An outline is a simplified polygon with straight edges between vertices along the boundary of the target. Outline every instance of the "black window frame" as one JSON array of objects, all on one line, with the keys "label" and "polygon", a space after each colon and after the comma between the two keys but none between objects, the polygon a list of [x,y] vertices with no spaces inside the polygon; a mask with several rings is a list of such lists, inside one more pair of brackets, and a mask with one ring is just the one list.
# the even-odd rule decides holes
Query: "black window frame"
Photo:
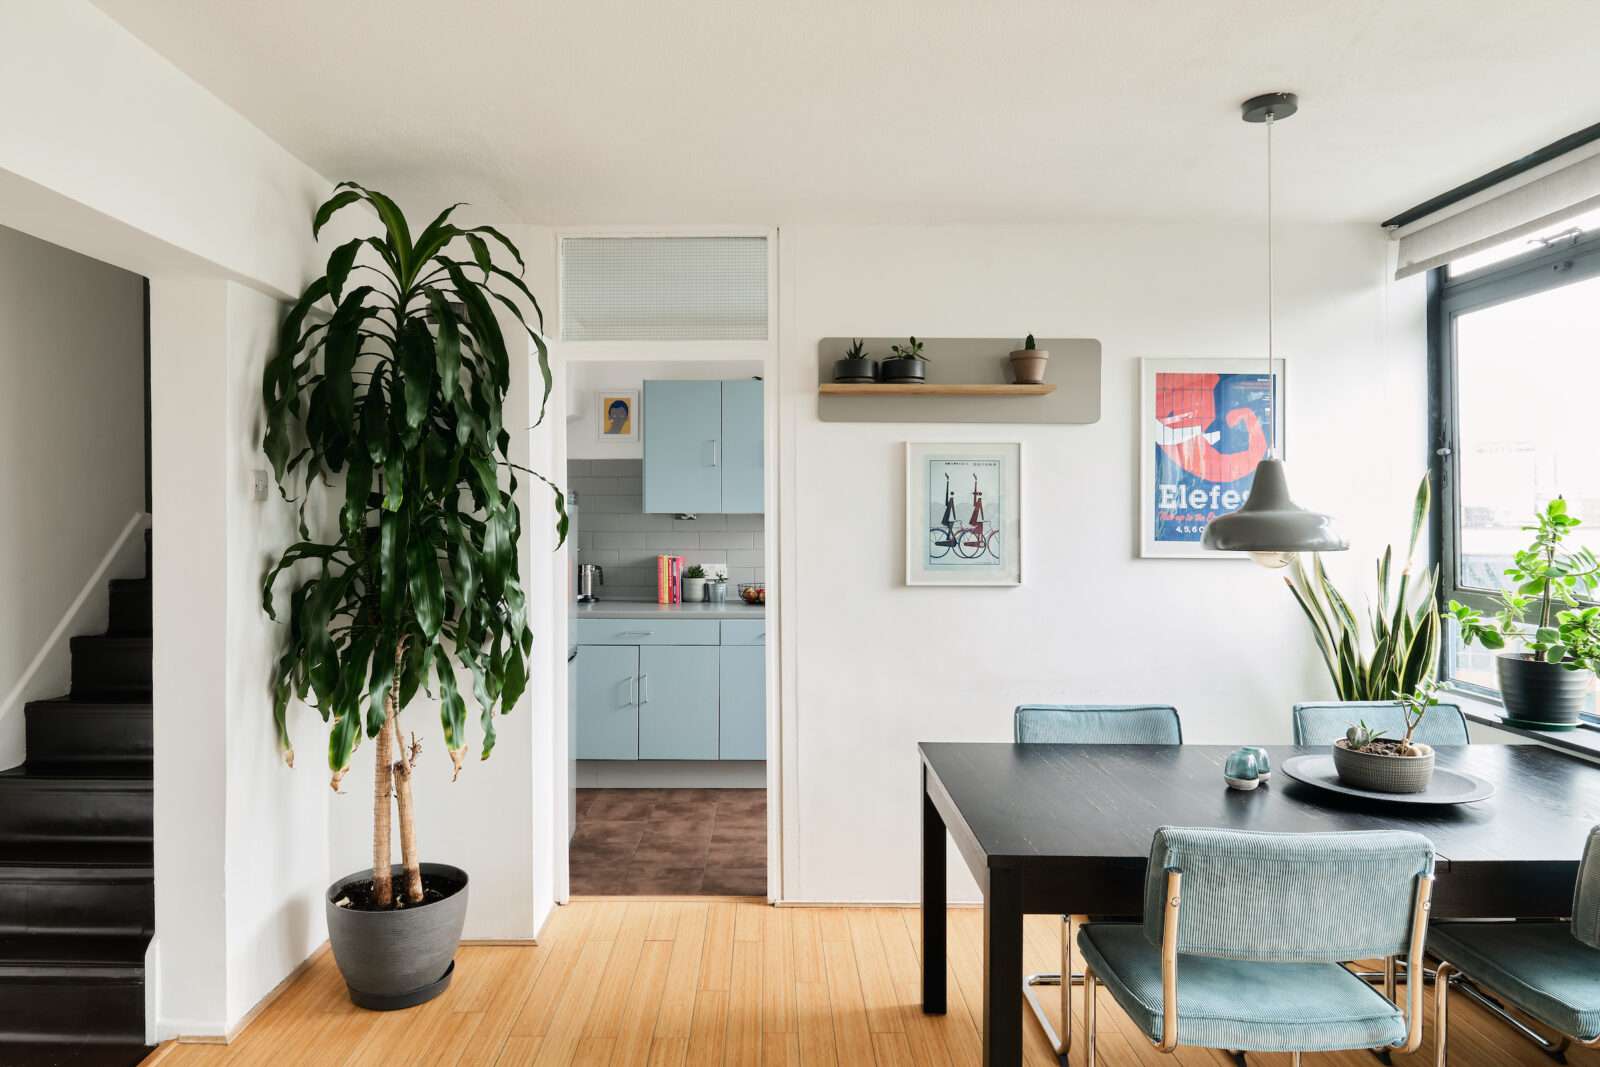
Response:
[{"label": "black window frame", "polygon": [[[1600,229],[1562,237],[1558,242],[1452,278],[1447,267],[1437,267],[1427,274],[1427,332],[1430,411],[1430,463],[1434,496],[1430,525],[1432,555],[1440,569],[1439,598],[1441,606],[1453,599],[1491,612],[1500,606],[1494,594],[1457,585],[1460,535],[1458,378],[1454,325],[1460,315],[1600,276],[1600,233]],[[1440,677],[1453,689],[1499,703],[1499,691],[1455,678],[1452,641],[1442,641]],[[1600,727],[1600,719],[1586,718],[1586,725]]]}]

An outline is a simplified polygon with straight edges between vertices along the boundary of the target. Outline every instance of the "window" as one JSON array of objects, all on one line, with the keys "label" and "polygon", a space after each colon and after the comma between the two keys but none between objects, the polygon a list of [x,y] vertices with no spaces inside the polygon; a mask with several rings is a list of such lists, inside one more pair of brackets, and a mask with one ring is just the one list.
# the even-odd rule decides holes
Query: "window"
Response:
[{"label": "window", "polygon": [[768,240],[764,237],[733,236],[567,237],[561,240],[561,308],[563,341],[625,341],[648,340],[737,341],[769,339]]},{"label": "window", "polygon": [[[1512,553],[1530,537],[1522,528],[1534,511],[1559,494],[1585,522],[1570,539],[1600,552],[1600,449],[1590,435],[1592,398],[1600,395],[1600,227],[1600,213],[1578,217],[1537,235],[1471,255],[1432,274],[1432,372],[1435,406],[1436,558],[1440,560],[1443,596],[1492,610]],[[1445,641],[1444,672],[1457,685],[1491,694],[1497,689],[1492,652],[1462,644],[1451,625]]]}]

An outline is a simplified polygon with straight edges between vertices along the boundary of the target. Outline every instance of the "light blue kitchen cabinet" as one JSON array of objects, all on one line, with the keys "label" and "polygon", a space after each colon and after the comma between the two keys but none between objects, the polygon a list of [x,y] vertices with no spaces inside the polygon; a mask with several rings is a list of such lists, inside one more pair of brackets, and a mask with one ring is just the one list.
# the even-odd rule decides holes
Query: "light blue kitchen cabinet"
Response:
[{"label": "light blue kitchen cabinet", "polygon": [[644,462],[643,510],[647,513],[759,513],[763,511],[763,383],[756,380],[704,381],[665,380],[644,382],[643,436]]},{"label": "light blue kitchen cabinet", "polygon": [[721,648],[720,689],[719,755],[722,760],[764,760],[766,732],[765,699],[765,647],[759,644],[751,645],[725,645]]},{"label": "light blue kitchen cabinet", "polygon": [[763,483],[764,465],[763,436],[763,383],[756,379],[722,381],[721,410],[722,464],[722,513],[760,513],[764,511]]},{"label": "light blue kitchen cabinet", "polygon": [[647,646],[639,648],[638,759],[713,760],[718,759],[719,687],[719,649],[714,646]]},{"label": "light blue kitchen cabinet", "polygon": [[722,383],[715,381],[644,381],[644,417],[643,510],[647,513],[719,513],[722,508]]},{"label": "light blue kitchen cabinet", "polygon": [[640,667],[640,649],[636,646],[614,645],[581,646],[578,660],[577,755],[579,759],[608,760],[633,760],[639,758],[639,710],[637,686]]}]

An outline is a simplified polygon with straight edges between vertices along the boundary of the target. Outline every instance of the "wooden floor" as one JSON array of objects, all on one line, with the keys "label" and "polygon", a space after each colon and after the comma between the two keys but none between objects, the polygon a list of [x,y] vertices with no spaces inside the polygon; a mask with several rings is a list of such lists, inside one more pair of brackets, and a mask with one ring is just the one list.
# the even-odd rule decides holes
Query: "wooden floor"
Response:
[{"label": "wooden floor", "polygon": [[[229,1046],[179,1045],[155,1053],[163,1067],[210,1064],[379,1065],[647,1065],[665,1067],[762,1064],[768,1067],[966,1067],[979,1065],[981,911],[952,909],[949,1014],[925,1017],[919,1009],[919,912],[914,909],[777,909],[758,902],[635,899],[579,901],[558,910],[537,947],[466,946],[458,955],[455,983],[445,995],[419,1008],[384,1014],[361,1012],[350,1005],[331,957],[325,954]],[[1552,1062],[1460,997],[1453,997],[1452,1067],[1544,1066]],[[1102,992],[1100,1061],[1110,1067],[1226,1067],[1231,1061],[1215,1051],[1185,1048],[1168,1057],[1151,1048]],[[1029,970],[1054,970],[1060,923],[1041,915],[1027,921],[1026,951]],[[1374,1067],[1378,1061],[1366,1052],[1307,1055],[1307,1065]],[[1027,1023],[1026,1063],[1046,1067],[1055,1063],[1036,1027]],[[1396,1064],[1432,1064],[1431,1022],[1421,1051]],[[1600,1052],[1578,1049],[1569,1054],[1572,1064],[1600,1066]],[[1288,1056],[1250,1054],[1252,1064],[1284,1067]],[[1083,1063],[1080,1041],[1072,1063]],[[1074,1010],[1081,1026],[1081,995]]]}]

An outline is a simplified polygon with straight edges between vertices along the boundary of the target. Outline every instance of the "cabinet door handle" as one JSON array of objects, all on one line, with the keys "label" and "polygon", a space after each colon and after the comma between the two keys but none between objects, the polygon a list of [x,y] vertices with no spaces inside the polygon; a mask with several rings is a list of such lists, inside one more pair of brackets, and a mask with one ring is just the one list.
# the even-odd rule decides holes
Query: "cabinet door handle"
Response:
[{"label": "cabinet door handle", "polygon": [[653,635],[653,631],[643,630],[645,631],[624,631],[617,634],[618,637],[647,637]]},{"label": "cabinet door handle", "polygon": [[641,706],[649,702],[648,674],[642,674],[638,676],[638,680],[640,695],[638,702]]},{"label": "cabinet door handle", "polygon": [[631,706],[637,703],[637,678],[630,676],[626,683],[627,689],[627,697],[624,706]]},{"label": "cabinet door handle", "polygon": [[715,468],[720,466],[720,440],[714,439],[708,442],[711,446],[711,467]]}]

